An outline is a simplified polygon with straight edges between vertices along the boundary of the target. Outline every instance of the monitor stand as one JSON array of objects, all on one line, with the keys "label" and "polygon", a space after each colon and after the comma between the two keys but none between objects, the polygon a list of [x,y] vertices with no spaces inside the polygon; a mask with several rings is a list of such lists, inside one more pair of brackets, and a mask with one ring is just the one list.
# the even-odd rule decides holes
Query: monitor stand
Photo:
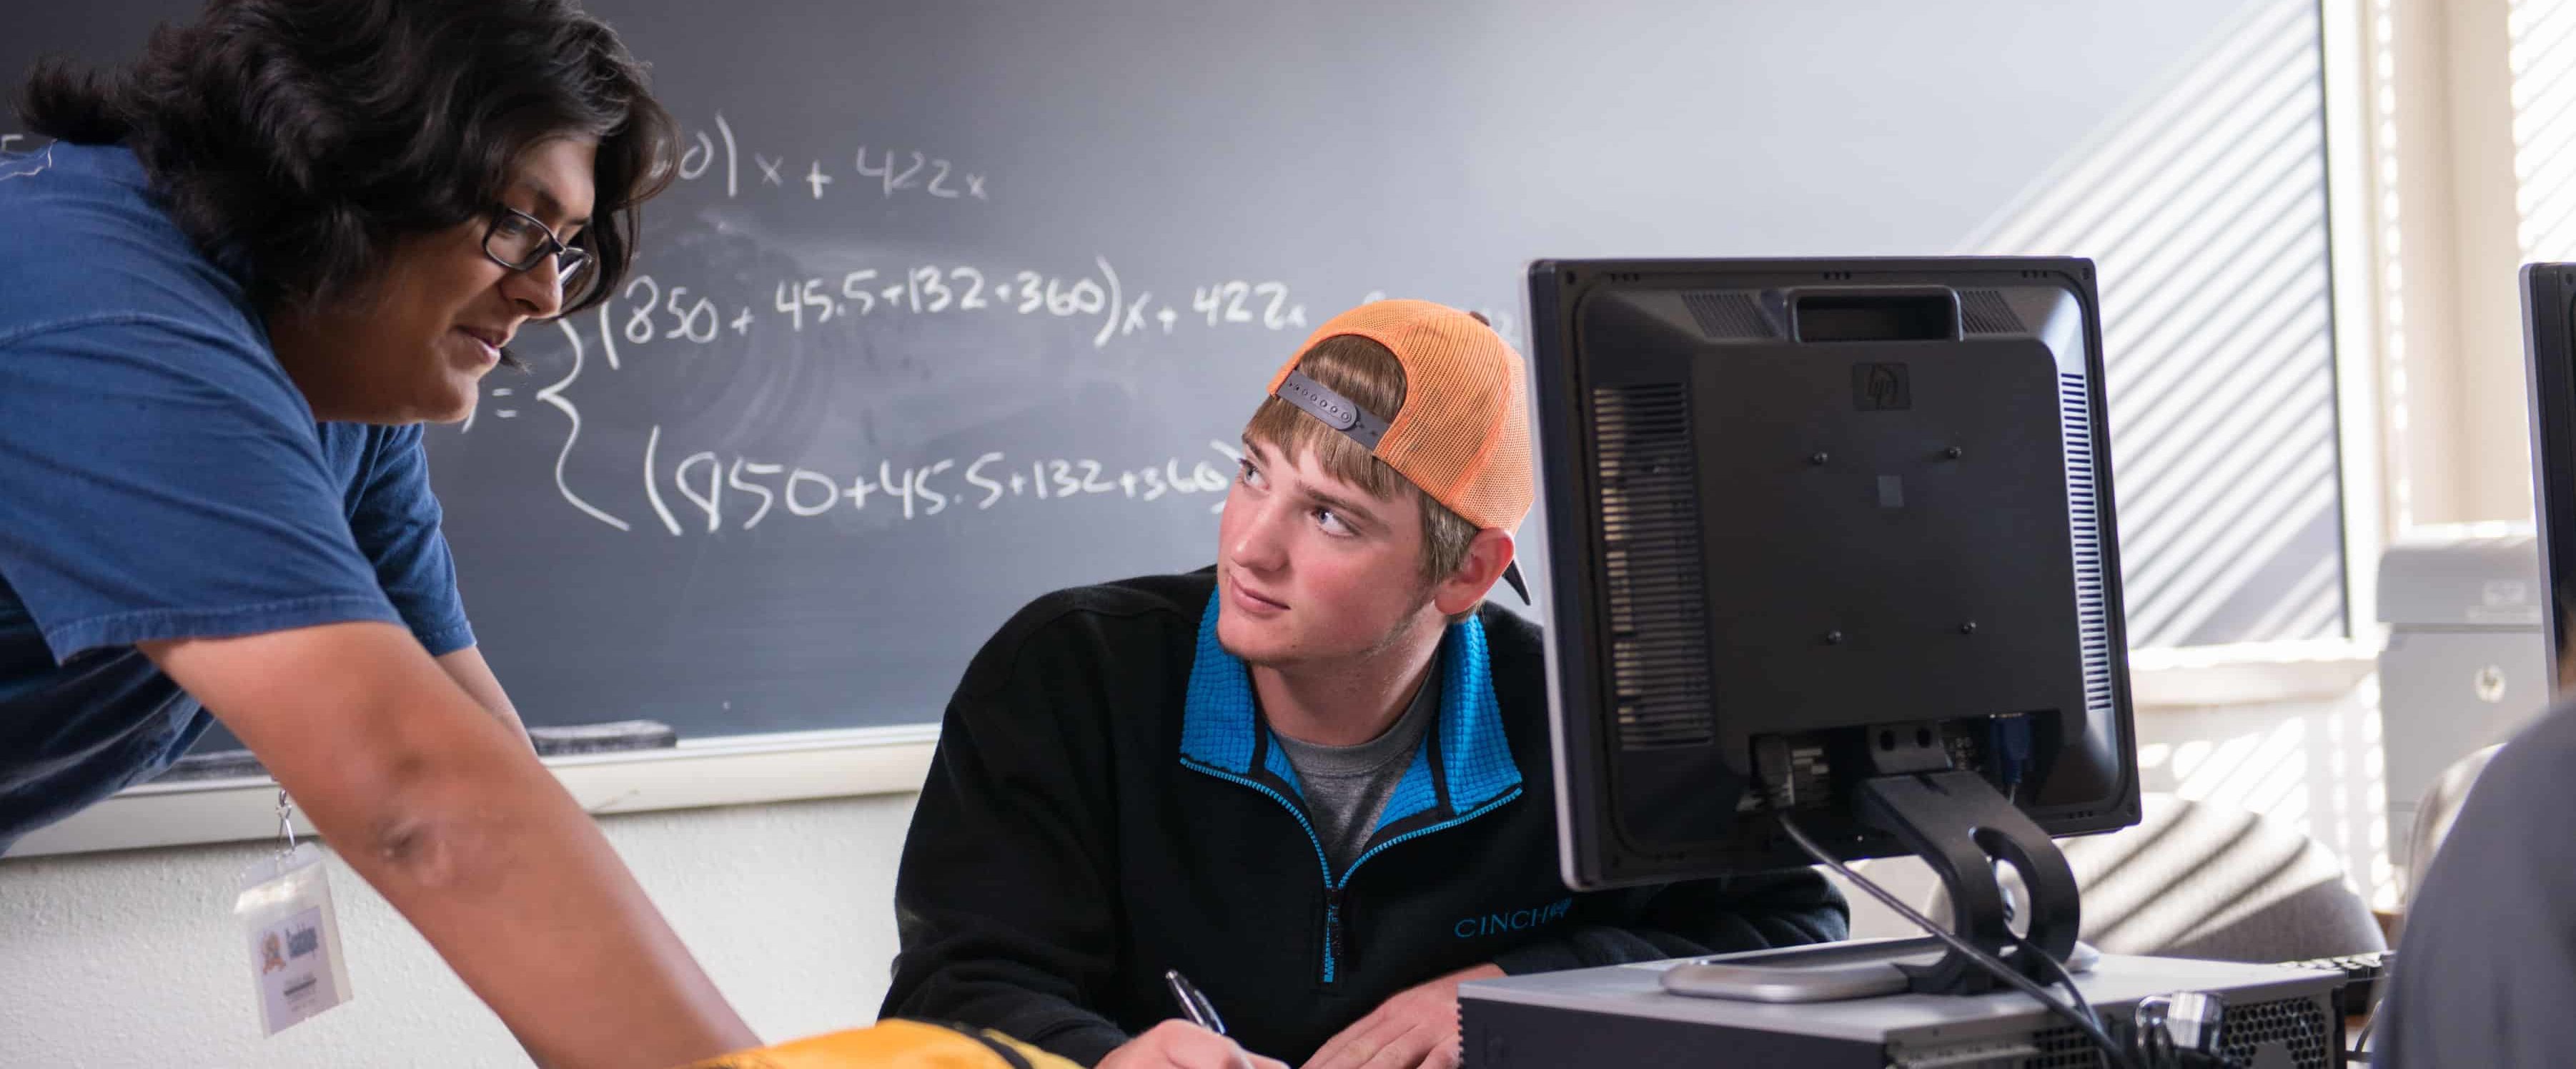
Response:
[{"label": "monitor stand", "polygon": [[[1676,961],[1663,970],[1660,986],[1671,994],[1767,1003],[1805,1003],[1837,1001],[1908,993],[1913,980],[1906,969],[1933,966],[1948,950],[1937,938],[1928,937],[1858,940]],[[2084,975],[2100,960],[2100,952],[2089,944],[2078,942],[2064,965],[2071,974]]]},{"label": "monitor stand", "polygon": [[[2028,889],[2026,942],[2077,972],[2079,894],[2070,866],[2048,835],[1976,773],[1946,768],[1872,776],[1857,783],[1853,793],[1854,814],[1862,824],[1892,833],[1930,866],[1945,888],[1953,911],[1953,933],[2040,984],[2055,982],[2051,964],[2023,955],[2011,936],[2012,913],[1994,867],[1998,861],[2015,867]],[[2002,982],[1970,958],[1933,938],[1861,944],[1830,944],[1716,962],[1688,961],[1666,971],[1662,986],[1675,994],[1766,1002],[1832,1001],[1909,991],[1920,994],[1979,995],[1993,990]]]}]

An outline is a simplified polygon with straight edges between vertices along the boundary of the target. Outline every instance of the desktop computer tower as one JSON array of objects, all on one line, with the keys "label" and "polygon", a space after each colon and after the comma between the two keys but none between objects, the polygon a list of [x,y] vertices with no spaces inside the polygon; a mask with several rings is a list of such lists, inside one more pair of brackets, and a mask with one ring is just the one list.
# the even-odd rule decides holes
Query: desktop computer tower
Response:
[{"label": "desktop computer tower", "polygon": [[[1973,997],[1905,994],[1840,1001],[1778,1004],[1680,996],[1662,990],[1660,978],[1672,961],[1472,982],[1459,989],[1465,1065],[1469,1069],[1516,1069],[1782,1066],[1815,1069],[2089,1069],[2106,1064],[2081,1030],[2020,993],[2008,991]],[[2340,1065],[2345,1033],[2332,996],[2344,978],[2338,973],[2293,967],[2106,955],[2078,981],[2103,1019],[2126,1018],[2140,999],[2186,991],[2217,993],[2228,1004],[2220,1047],[2250,1069],[2331,1069]]]}]

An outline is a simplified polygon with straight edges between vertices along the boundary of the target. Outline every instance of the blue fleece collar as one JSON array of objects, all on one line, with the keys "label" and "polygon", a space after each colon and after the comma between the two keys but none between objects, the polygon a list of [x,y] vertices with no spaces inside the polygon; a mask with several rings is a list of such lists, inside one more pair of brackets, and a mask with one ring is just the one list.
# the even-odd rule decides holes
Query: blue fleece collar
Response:
[{"label": "blue fleece collar", "polygon": [[[1380,827],[1437,806],[1444,784],[1450,816],[1467,812],[1521,785],[1522,777],[1510,751],[1492,681],[1487,640],[1480,621],[1472,616],[1447,628],[1440,649],[1441,694],[1438,723],[1383,810]],[[1202,619],[1186,696],[1180,749],[1183,761],[1238,775],[1250,775],[1255,749],[1268,751],[1265,771],[1298,786],[1277,744],[1256,747],[1256,732],[1261,730],[1247,665],[1221,648],[1216,634],[1222,603],[1213,593]],[[1435,784],[1429,743],[1437,743],[1439,783]]]}]

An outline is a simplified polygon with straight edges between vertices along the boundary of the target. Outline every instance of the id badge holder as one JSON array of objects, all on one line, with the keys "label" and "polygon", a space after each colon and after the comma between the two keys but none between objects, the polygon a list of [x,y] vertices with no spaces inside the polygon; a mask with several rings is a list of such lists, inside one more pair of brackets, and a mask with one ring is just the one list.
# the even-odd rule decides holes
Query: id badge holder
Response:
[{"label": "id badge holder", "polygon": [[282,789],[279,796],[279,816],[285,845],[280,851],[249,866],[242,871],[234,911],[245,935],[265,1033],[270,1036],[351,999],[352,995],[322,852],[312,841],[296,844],[291,827],[291,803]]}]

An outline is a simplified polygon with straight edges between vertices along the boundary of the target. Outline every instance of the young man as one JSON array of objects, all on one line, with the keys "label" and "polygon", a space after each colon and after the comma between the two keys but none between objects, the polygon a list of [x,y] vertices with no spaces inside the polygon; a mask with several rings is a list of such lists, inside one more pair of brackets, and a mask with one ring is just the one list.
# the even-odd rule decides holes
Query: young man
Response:
[{"label": "young man", "polygon": [[[1424,301],[1364,305],[1325,324],[1281,371],[1243,436],[1246,454],[1225,506],[1214,570],[1058,592],[1027,607],[974,659],[951,704],[906,847],[896,895],[902,946],[884,1013],[990,1026],[1104,1069],[1143,1067],[1455,1065],[1459,1057],[1456,988],[1463,979],[1837,939],[1847,927],[1841,900],[1812,872],[1569,895],[1558,878],[1543,659],[1537,628],[1481,601],[1513,561],[1512,535],[1534,498],[1521,358],[1480,319]],[[1219,1012],[1226,1035],[1178,1022],[1165,970],[1195,981]]]},{"label": "young man", "polygon": [[668,1066],[755,1043],[589,821],[531,753],[510,703],[473,644],[425,467],[420,421],[462,419],[515,331],[610,293],[632,257],[636,205],[668,181],[672,126],[614,33],[563,0],[217,0],[196,24],[159,31],[136,66],[105,80],[42,68],[24,89],[23,120],[53,145],[0,161],[0,845],[162,769],[204,730],[211,709],[266,763],[341,856],[419,929],[543,1065]]}]

